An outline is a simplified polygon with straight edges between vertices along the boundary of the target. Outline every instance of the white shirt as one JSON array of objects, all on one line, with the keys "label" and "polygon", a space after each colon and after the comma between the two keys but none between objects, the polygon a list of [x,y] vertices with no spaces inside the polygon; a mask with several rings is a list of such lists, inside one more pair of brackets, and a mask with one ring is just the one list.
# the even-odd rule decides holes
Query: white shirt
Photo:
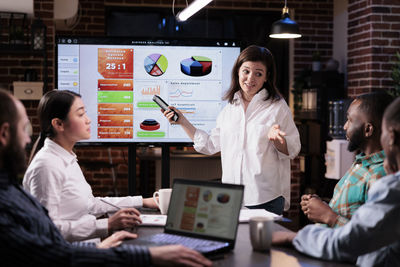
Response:
[{"label": "white shirt", "polygon": [[[262,90],[253,97],[247,108],[246,112],[244,112],[243,102],[239,91],[235,95],[233,104],[228,104],[219,114],[216,127],[212,130],[210,135],[200,129],[196,130],[194,137],[194,147],[198,152],[206,154],[213,154],[221,151],[222,171],[222,182],[227,183],[241,184],[245,185],[244,200],[244,205],[258,205],[272,200],[280,196],[285,197],[285,211],[290,207],[290,159],[294,158],[300,151],[300,140],[298,131],[292,117],[291,112],[284,99],[274,102],[270,100],[264,101],[267,94],[266,90]],[[286,139],[289,156],[279,152],[268,138],[267,133],[273,124],[280,124],[280,129],[286,133]]]},{"label": "white shirt", "polygon": [[[90,186],[86,181],[84,176],[77,161],[76,155],[69,152],[53,141],[47,138],[43,147],[36,155],[26,171],[23,181],[23,187],[37,199],[41,204],[47,208],[49,215],[66,240],[71,242],[84,240],[97,237],[104,237],[108,235],[108,219],[98,219],[96,218],[108,212],[117,212],[116,208],[101,201],[99,197],[94,197]],[[122,197],[104,198],[105,200],[114,204],[120,207],[138,207],[142,206],[142,196],[136,197]]]}]

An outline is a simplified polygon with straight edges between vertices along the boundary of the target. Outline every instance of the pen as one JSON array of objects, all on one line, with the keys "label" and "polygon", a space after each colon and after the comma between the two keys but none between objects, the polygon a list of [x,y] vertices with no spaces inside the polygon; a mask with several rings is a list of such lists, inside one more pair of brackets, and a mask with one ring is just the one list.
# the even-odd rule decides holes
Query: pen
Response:
[{"label": "pen", "polygon": [[99,200],[119,210],[121,209],[121,208],[114,204],[107,201],[103,199],[101,199]]},{"label": "pen", "polygon": [[[117,209],[117,210],[121,210],[121,207],[118,206],[112,203],[100,198],[100,202],[101,201]],[[124,230],[134,233],[138,232],[137,231],[136,227],[131,227],[129,228],[125,228]],[[141,224],[141,219],[140,222]],[[132,214],[131,212],[130,214]]]},{"label": "pen", "polygon": [[293,221],[289,219],[284,217],[280,217],[282,218],[276,220],[276,221],[287,222],[291,222]]}]

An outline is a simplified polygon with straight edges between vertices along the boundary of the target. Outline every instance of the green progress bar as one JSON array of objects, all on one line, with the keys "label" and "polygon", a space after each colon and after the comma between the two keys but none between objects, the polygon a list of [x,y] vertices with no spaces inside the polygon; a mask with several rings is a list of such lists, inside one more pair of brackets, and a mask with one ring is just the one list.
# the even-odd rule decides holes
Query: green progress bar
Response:
[{"label": "green progress bar", "polygon": [[165,132],[147,132],[139,131],[141,132],[137,132],[137,137],[142,138],[150,138],[161,137],[165,137]]},{"label": "green progress bar", "polygon": [[154,102],[138,102],[137,105],[138,108],[159,108],[159,106]]},{"label": "green progress bar", "polygon": [[119,92],[111,91],[98,91],[98,103],[133,103],[133,92],[131,91],[117,91]]}]

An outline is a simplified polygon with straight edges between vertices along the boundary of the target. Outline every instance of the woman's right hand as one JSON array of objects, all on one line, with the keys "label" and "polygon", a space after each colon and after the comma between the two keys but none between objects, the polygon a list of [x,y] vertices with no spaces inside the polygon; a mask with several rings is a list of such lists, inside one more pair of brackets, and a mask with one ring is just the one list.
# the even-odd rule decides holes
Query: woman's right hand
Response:
[{"label": "woman's right hand", "polygon": [[[168,110],[164,110],[162,108],[161,111],[171,124],[177,124],[181,125],[184,131],[186,132],[190,139],[194,140],[194,135],[196,131],[196,129],[190,122],[182,113],[181,111],[180,111],[176,108],[172,106],[168,106]],[[177,121],[176,122],[172,120],[172,118],[174,115],[172,111],[174,111],[177,113],[179,117]]]},{"label": "woman's right hand", "polygon": [[[180,124],[182,121],[184,117],[184,116],[179,110],[172,106],[167,107],[170,109],[166,110],[161,109],[161,111],[171,124]],[[176,122],[172,120],[172,118],[174,115],[173,111],[175,111],[178,115],[179,117],[177,121]]]},{"label": "woman's right hand", "polygon": [[108,219],[108,227],[109,231],[118,230],[128,228],[132,228],[142,223],[141,219],[140,218],[140,213],[137,209],[133,208],[125,208],[119,210]]}]

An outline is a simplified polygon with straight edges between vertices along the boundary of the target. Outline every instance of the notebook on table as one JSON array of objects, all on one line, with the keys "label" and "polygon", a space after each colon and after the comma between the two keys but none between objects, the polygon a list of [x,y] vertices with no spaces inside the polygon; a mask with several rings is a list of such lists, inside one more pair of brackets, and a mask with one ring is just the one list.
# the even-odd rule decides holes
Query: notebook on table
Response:
[{"label": "notebook on table", "polygon": [[235,244],[239,219],[239,215],[243,199],[244,185],[224,184],[217,182],[199,181],[195,180],[175,179],[168,210],[166,223],[164,227],[164,233],[156,234],[138,238],[129,242],[131,244],[151,246],[157,246],[173,244],[180,244],[198,251],[206,256],[228,251],[233,249]]}]

